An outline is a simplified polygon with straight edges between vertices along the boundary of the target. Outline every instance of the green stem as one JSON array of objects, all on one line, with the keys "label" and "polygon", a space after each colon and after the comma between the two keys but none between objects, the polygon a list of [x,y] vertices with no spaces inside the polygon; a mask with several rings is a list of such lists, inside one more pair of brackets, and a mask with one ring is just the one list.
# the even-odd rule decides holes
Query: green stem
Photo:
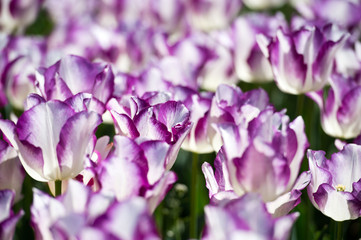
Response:
[{"label": "green stem", "polygon": [[335,221],[335,225],[334,238],[336,240],[342,240],[343,238],[343,222],[341,222]]},{"label": "green stem", "polygon": [[302,116],[304,104],[304,94],[301,94],[297,96],[297,113],[295,113],[299,116]]},{"label": "green stem", "polygon": [[56,197],[60,195],[61,195],[62,189],[61,190],[62,186],[62,181],[60,180],[56,180],[55,183],[55,197]]},{"label": "green stem", "polygon": [[192,167],[191,172],[190,199],[190,238],[197,238],[197,203],[198,205],[197,198],[197,174],[198,168],[197,170],[198,163],[198,159],[199,157],[197,153],[192,153]]}]

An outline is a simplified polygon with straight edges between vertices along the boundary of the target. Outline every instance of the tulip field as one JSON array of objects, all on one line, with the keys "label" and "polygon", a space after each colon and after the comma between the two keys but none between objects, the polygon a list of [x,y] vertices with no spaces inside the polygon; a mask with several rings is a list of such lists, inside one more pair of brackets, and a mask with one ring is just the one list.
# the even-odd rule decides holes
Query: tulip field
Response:
[{"label": "tulip field", "polygon": [[361,239],[361,89],[361,0],[108,0],[0,0],[0,239],[77,240],[101,239],[138,240],[168,239],[243,240]]}]

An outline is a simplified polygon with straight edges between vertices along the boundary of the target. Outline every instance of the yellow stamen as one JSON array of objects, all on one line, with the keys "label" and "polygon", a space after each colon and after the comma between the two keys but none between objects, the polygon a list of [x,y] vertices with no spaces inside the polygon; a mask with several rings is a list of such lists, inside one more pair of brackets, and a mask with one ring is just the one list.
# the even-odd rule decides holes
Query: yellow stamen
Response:
[{"label": "yellow stamen", "polygon": [[339,192],[344,192],[346,190],[346,186],[342,185],[343,184],[339,184],[336,186],[336,190]]}]

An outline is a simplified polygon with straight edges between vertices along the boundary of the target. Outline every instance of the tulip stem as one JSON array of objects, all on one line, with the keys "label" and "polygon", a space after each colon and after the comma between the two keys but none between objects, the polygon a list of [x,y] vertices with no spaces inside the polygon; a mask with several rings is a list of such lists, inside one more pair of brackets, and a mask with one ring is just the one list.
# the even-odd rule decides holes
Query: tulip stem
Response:
[{"label": "tulip stem", "polygon": [[301,94],[297,96],[297,113],[295,113],[299,116],[302,116],[304,106],[304,102],[305,98],[304,99],[304,94]]},{"label": "tulip stem", "polygon": [[343,222],[341,222],[335,221],[335,226],[334,239],[337,240],[342,240],[343,238]]},{"label": "tulip stem", "polygon": [[197,238],[197,203],[198,205],[197,198],[197,174],[198,168],[197,170],[198,162],[198,154],[196,153],[192,153],[192,164],[191,175],[190,196],[190,224],[189,228],[190,232],[190,238]]},{"label": "tulip stem", "polygon": [[55,183],[55,195],[56,197],[60,195],[61,195],[62,189],[61,190],[62,186],[62,181],[60,180],[56,180]]}]

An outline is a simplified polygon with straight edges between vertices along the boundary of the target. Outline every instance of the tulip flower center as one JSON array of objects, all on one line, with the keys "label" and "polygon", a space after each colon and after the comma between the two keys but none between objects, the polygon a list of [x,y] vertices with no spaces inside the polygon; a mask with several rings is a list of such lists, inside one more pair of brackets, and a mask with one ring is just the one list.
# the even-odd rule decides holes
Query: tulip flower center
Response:
[{"label": "tulip flower center", "polygon": [[341,184],[339,184],[336,186],[336,190],[339,192],[344,192],[346,188],[347,187]]}]

